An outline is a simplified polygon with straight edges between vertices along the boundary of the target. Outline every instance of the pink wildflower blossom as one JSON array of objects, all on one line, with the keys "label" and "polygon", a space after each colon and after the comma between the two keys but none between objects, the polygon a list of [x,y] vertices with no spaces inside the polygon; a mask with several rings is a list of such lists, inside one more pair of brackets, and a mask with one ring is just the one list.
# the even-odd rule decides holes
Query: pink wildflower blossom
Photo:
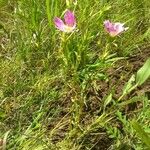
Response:
[{"label": "pink wildflower blossom", "polygon": [[123,23],[118,23],[120,22],[113,23],[108,20],[106,20],[105,22],[104,20],[104,25],[105,29],[110,35],[110,36],[114,37],[120,34],[128,29],[128,27],[125,28]]},{"label": "pink wildflower blossom", "polygon": [[73,12],[72,12],[69,10],[68,9],[65,13],[64,17],[64,21],[61,19],[57,17],[54,18],[55,27],[60,30],[64,32],[70,33],[71,31],[72,33],[76,26],[76,20],[74,15]]}]

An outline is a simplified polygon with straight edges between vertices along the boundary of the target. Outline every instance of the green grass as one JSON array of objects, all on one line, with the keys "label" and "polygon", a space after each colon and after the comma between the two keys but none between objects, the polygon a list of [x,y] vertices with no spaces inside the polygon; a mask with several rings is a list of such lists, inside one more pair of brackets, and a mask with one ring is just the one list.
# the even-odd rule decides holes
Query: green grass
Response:
[{"label": "green grass", "polygon": [[[150,12],[149,8],[150,4],[149,0],[115,0],[111,1],[97,0],[47,0],[43,1],[39,0],[21,0],[15,1],[7,0],[0,0],[0,39],[1,43],[0,58],[0,141],[3,141],[2,147],[11,150],[86,150],[102,150],[106,149],[113,150],[131,149],[140,150],[145,150],[149,148],[145,137],[149,137],[150,131],[150,113],[149,80],[146,81],[147,92],[145,87],[137,84],[133,74],[137,77],[135,72],[131,66],[132,62],[126,61],[135,54],[139,55],[145,49],[149,49],[150,31]],[[53,21],[55,16],[63,16],[66,9],[74,10],[76,16],[77,24],[76,31],[70,34],[65,34],[55,28]],[[106,33],[103,26],[103,22],[108,19],[117,22],[123,22],[129,29],[118,37],[112,38]],[[114,84],[112,79],[117,73],[118,69],[127,66],[127,71],[120,73],[119,79],[116,78]],[[144,78],[144,74],[140,74],[139,80],[145,81],[149,76],[149,68],[147,68],[147,77]],[[116,87],[120,81],[120,89]],[[108,71],[112,69],[112,76]],[[105,85],[110,84],[109,88]],[[132,76],[131,80],[128,79]]]}]

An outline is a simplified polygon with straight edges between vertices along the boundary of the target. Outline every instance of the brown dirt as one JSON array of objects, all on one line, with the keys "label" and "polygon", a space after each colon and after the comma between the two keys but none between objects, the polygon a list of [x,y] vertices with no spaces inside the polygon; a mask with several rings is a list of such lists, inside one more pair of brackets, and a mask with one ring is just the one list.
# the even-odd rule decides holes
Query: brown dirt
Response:
[{"label": "brown dirt", "polygon": [[[109,79],[106,83],[106,81],[96,81],[96,83],[99,87],[97,91],[94,91],[92,87],[87,92],[87,101],[86,106],[83,107],[83,111],[81,123],[84,127],[85,126],[91,123],[92,119],[94,119],[93,116],[97,116],[99,115],[103,98],[107,96],[110,91],[114,92],[113,98],[116,99],[121,95],[123,87],[124,87],[125,83],[129,80],[131,76],[137,72],[147,59],[150,55],[150,48],[144,48],[146,49],[142,49],[142,51],[137,53],[133,56],[126,59],[122,60],[117,63],[116,63],[114,67],[107,70],[107,74]],[[86,146],[92,147],[92,150],[106,150],[112,145],[113,141],[113,140],[109,138],[105,131],[101,130],[103,129],[97,129],[101,131],[96,131],[96,133],[90,133],[85,136],[82,145],[83,145],[82,150],[86,149]],[[57,121],[58,123],[62,118],[62,116],[64,116],[68,113],[69,109],[67,108],[71,108],[71,98],[74,94],[73,95],[73,91],[70,90],[70,92],[66,94],[66,95],[60,103],[54,104],[53,103],[54,107],[58,105],[60,108],[64,108],[59,114],[52,122],[47,128],[49,130],[53,129],[55,126]],[[150,95],[150,80],[149,80],[128,95],[127,98],[131,98],[131,97],[145,94]],[[52,141],[55,145],[56,144],[66,137],[66,134],[69,130],[70,125],[65,124],[65,126],[57,130],[56,134],[53,137]],[[141,107],[141,103],[135,103],[133,104],[129,105],[123,110],[128,112],[127,113],[136,109],[140,107]],[[65,120],[69,120],[71,116],[68,115],[65,119]],[[117,127],[121,130],[121,124]],[[99,133],[104,133],[103,135],[101,134],[96,134]],[[118,124],[120,124],[119,121]]]},{"label": "brown dirt", "polygon": [[[116,96],[118,96],[118,94],[122,92],[122,89],[126,82],[128,81],[132,74],[135,74],[143,65],[146,61],[149,56],[150,58],[150,48],[145,48],[147,49],[143,49],[142,52],[138,53],[131,57],[126,60],[120,61],[118,64],[119,67],[115,68],[112,69],[115,71],[107,72],[110,74],[111,78],[111,80],[109,82],[109,87],[113,87],[111,86],[116,85],[115,88],[116,86]],[[141,88],[140,86],[138,92],[140,92],[139,90],[144,88],[145,93],[148,89],[147,90],[147,86],[149,86],[149,82],[150,80],[148,80],[145,84],[143,84]]]},{"label": "brown dirt", "polygon": [[[125,84],[130,78],[133,74],[134,74],[142,67],[145,62],[150,56],[150,48],[146,48],[139,52],[133,56],[126,59],[122,60],[117,63],[116,63],[114,67],[107,70],[107,74],[109,78],[108,82],[104,81],[96,81],[97,87],[98,85],[98,89],[95,93],[93,86],[87,93],[87,99],[86,107],[84,107],[84,111],[83,118],[85,118],[81,121],[85,124],[90,124],[88,123],[92,120],[93,116],[98,115],[102,112],[100,111],[101,107],[101,104],[104,98],[108,95],[110,91],[112,92],[113,90],[113,98],[117,100],[122,93],[122,90]],[[99,137],[93,135],[88,138],[89,143],[93,144],[94,145],[93,150],[103,150],[107,149],[111,146],[112,142],[112,138],[111,140],[107,135],[103,136],[99,135]],[[126,97],[123,99],[129,99],[135,96],[143,95],[145,94],[149,96],[150,98],[150,79],[144,83],[144,84],[133,91]],[[124,108],[123,112],[127,114],[131,114],[129,113],[143,106],[140,102],[136,102],[128,105]],[[118,129],[122,130],[122,126],[119,121],[114,123],[118,125]]]},{"label": "brown dirt", "polygon": [[[104,81],[96,81],[96,83],[99,89],[95,92],[92,86],[89,90],[87,94],[87,97],[90,99],[94,99],[96,102],[96,104],[92,104],[90,101],[90,105],[97,105],[97,101],[99,101],[103,99],[104,97],[108,95],[110,91],[112,92],[113,90],[114,94],[114,99],[118,99],[121,94],[122,94],[122,90],[124,86],[133,74],[135,74],[143,65],[147,59],[149,56],[150,58],[150,48],[145,48],[147,49],[144,49],[140,52],[131,57],[128,58],[120,61],[118,63],[117,62],[113,68],[109,68],[106,72],[109,79],[108,82]],[[137,95],[147,93],[147,95],[150,91],[150,79],[143,84],[143,85],[139,87],[128,96],[131,97]],[[97,106],[93,107],[94,111],[98,109],[94,108]]]}]

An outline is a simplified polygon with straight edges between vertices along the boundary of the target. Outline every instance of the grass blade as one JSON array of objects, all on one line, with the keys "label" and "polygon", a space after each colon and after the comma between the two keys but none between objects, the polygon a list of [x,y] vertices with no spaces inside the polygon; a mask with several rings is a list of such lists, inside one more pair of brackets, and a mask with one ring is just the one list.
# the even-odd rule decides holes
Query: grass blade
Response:
[{"label": "grass blade", "polygon": [[145,143],[150,149],[150,137],[148,135],[136,121],[133,121],[132,124],[134,129],[136,130],[138,136],[138,138],[139,136],[143,143]]},{"label": "grass blade", "polygon": [[140,68],[138,72],[137,71],[136,79],[136,83],[139,85],[143,84],[150,76],[150,57],[143,66],[144,67]]}]

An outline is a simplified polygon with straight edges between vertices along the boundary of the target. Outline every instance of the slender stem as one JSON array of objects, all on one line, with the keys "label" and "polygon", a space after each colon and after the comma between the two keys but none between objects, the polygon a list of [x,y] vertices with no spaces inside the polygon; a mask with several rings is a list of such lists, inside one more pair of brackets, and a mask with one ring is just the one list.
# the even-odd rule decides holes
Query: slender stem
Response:
[{"label": "slender stem", "polygon": [[66,66],[67,66],[68,62],[67,58],[68,59],[67,57],[69,55],[67,53],[69,52],[67,52],[65,44],[66,44],[66,40],[65,33],[62,33],[61,38],[61,46],[60,44],[61,49],[60,47],[60,52],[62,56],[62,58]]},{"label": "slender stem", "polygon": [[124,93],[119,97],[118,102],[126,95],[136,88],[138,85],[139,84],[135,84],[135,85],[131,87],[129,91],[126,93]]},{"label": "slender stem", "polygon": [[49,25],[51,28],[51,19],[50,6],[50,0],[46,0],[46,11]]}]

